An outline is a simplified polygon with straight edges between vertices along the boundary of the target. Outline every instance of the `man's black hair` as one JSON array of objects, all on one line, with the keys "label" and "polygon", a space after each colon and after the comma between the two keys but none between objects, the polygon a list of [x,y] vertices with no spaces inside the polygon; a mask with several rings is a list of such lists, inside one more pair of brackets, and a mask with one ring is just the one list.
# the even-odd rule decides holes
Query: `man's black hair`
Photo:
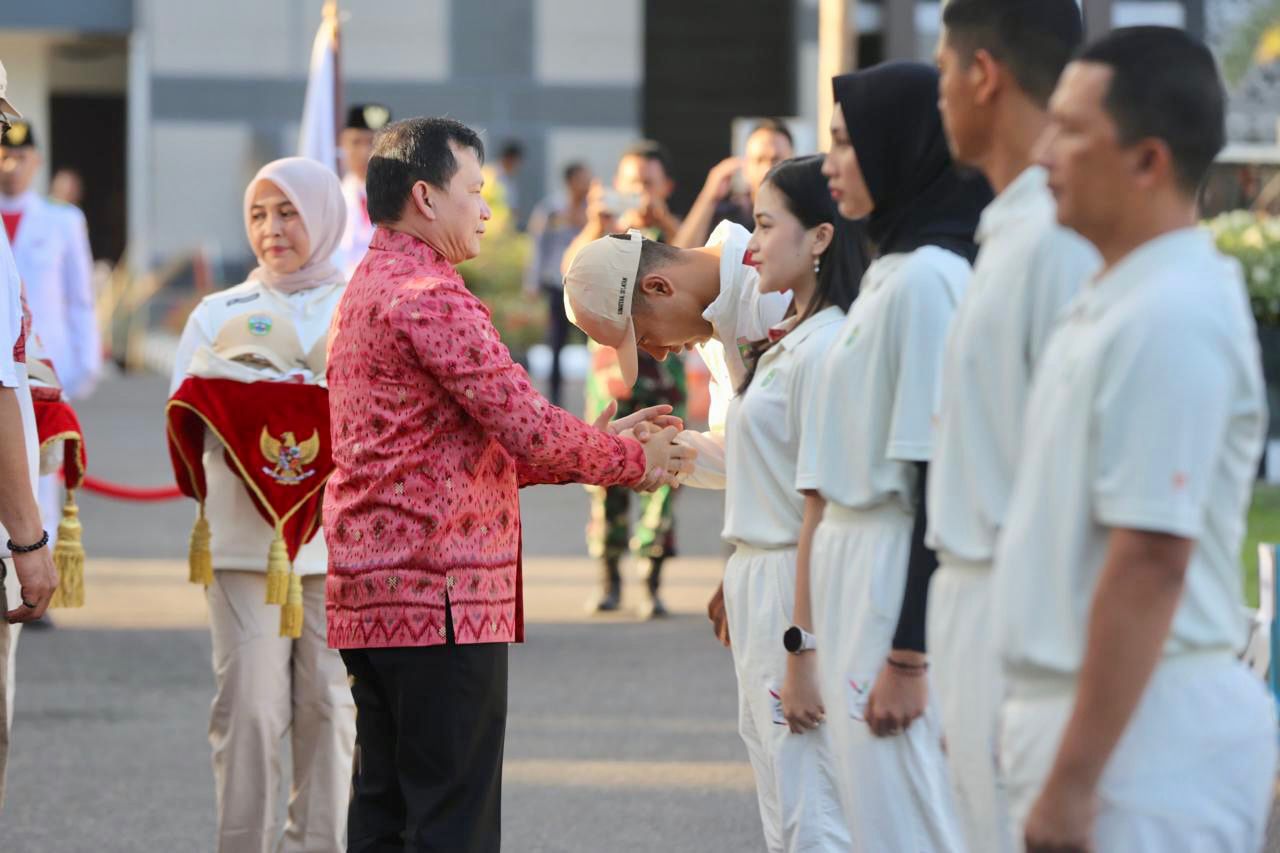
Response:
[{"label": "man's black hair", "polygon": [[944,5],[943,18],[947,42],[967,62],[978,49],[985,50],[996,60],[1007,67],[1020,88],[1040,106],[1046,106],[1064,67],[1083,41],[1083,25],[1077,0],[951,0]]},{"label": "man's black hair", "polygon": [[670,177],[672,173],[671,159],[668,150],[660,143],[654,140],[645,139],[634,143],[625,150],[621,159],[629,157],[638,157],[648,160],[658,162],[662,167],[665,175]]},{"label": "man's black hair", "polygon": [[1192,195],[1198,192],[1214,160],[1225,144],[1225,92],[1215,59],[1204,43],[1181,29],[1156,26],[1143,26],[1113,30],[1078,53],[1078,61],[1105,65],[1113,72],[1103,105],[1118,129],[1122,143],[1129,145],[1147,137],[1161,139],[1171,150],[1175,174],[1182,189]]},{"label": "man's black hair", "polygon": [[482,164],[484,160],[484,144],[475,131],[456,120],[440,117],[418,117],[392,123],[376,134],[366,178],[367,207],[370,221],[378,225],[394,222],[400,218],[415,182],[423,181],[437,188],[445,189],[459,169],[453,147],[473,149]]},{"label": "man's black hair", "polygon": [[757,122],[752,128],[747,138],[765,130],[783,136],[794,149],[794,140],[790,130],[786,123],[780,119],[774,118],[764,118]]}]

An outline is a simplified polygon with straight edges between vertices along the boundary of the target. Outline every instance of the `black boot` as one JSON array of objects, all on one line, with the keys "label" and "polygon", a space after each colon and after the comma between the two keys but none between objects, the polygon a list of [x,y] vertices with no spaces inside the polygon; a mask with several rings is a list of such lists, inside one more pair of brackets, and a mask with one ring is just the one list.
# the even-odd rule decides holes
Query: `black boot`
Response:
[{"label": "black boot", "polygon": [[648,562],[648,571],[645,578],[645,583],[647,594],[647,599],[641,610],[641,616],[645,619],[653,619],[665,617],[670,614],[661,599],[659,594],[661,579],[661,574],[664,558],[651,558]]},{"label": "black boot", "polygon": [[602,597],[590,608],[596,613],[606,613],[618,611],[621,603],[621,589],[622,583],[618,558],[607,558],[603,561],[602,582]]}]

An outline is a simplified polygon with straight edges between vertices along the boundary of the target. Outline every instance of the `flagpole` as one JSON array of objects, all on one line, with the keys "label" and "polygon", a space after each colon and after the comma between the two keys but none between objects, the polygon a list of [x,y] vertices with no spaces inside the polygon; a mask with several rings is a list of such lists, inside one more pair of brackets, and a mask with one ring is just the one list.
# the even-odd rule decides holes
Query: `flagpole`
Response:
[{"label": "flagpole", "polygon": [[[341,32],[339,8],[338,0],[325,0],[324,15],[331,22],[334,55],[333,70],[334,120],[333,134],[335,141],[335,153],[337,152],[336,143],[344,121],[344,97],[341,68]],[[341,177],[342,173],[340,153],[334,162],[335,170]]]},{"label": "flagpole", "polygon": [[339,89],[338,49],[339,25],[337,0],[326,0],[322,8],[322,18],[316,30],[309,64],[301,124],[299,130],[298,155],[314,159],[339,173],[339,161],[337,144],[340,125],[339,107],[342,99]]}]

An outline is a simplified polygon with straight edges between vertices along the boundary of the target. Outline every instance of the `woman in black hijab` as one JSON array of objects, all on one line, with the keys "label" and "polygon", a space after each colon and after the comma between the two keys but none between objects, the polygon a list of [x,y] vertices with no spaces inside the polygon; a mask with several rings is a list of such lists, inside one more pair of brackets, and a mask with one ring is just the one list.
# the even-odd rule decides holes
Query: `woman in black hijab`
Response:
[{"label": "woman in black hijab", "polygon": [[797,607],[798,627],[814,631],[817,653],[791,657],[782,695],[785,717],[801,719],[823,710],[837,764],[841,801],[857,850],[950,852],[964,849],[936,716],[929,708],[924,633],[926,591],[936,560],[925,544],[924,484],[932,441],[932,421],[947,327],[970,275],[978,215],[992,196],[983,178],[961,174],[951,161],[937,106],[937,73],[926,65],[900,61],[836,78],[831,150],[822,169],[843,217],[864,220],[876,252],[835,346],[829,352],[802,420],[797,487],[806,493],[805,522],[797,563],[798,585],[809,589],[809,608]]},{"label": "woman in black hijab", "polygon": [[868,218],[868,232],[880,255],[908,252],[932,244],[972,260],[977,255],[974,234],[981,211],[993,199],[990,187],[978,172],[963,173],[952,161],[937,106],[938,78],[935,70],[918,62],[892,62],[832,79],[837,108],[832,117],[832,144],[824,171],[843,216],[852,219]]}]

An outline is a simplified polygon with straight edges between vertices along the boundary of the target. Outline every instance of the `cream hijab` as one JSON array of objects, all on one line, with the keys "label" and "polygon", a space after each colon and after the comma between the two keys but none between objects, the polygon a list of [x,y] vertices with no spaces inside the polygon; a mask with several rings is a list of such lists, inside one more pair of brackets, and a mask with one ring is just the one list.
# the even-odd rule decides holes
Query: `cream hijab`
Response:
[{"label": "cream hijab", "polygon": [[334,172],[316,161],[300,157],[289,157],[272,161],[258,171],[245,190],[244,211],[246,234],[250,232],[250,211],[255,185],[264,180],[274,183],[295,206],[310,239],[310,256],[297,271],[283,276],[274,273],[260,261],[248,278],[260,281],[272,288],[286,294],[345,281],[342,273],[330,260],[339,245],[346,225],[346,207],[339,180]]}]

